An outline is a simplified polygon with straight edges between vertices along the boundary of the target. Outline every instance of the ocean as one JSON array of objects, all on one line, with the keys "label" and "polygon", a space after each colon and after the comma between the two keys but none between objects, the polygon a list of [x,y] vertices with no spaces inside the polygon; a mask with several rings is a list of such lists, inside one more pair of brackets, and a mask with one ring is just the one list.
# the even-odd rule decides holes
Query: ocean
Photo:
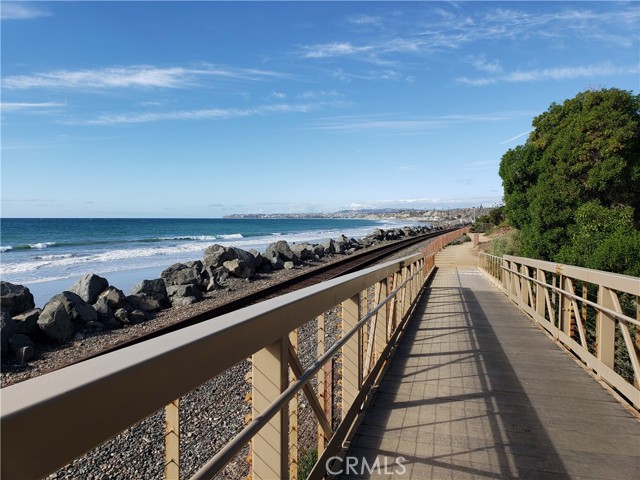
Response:
[{"label": "ocean", "polygon": [[371,220],[349,219],[84,219],[31,219],[1,218],[0,223],[0,280],[28,286],[36,299],[36,306],[41,307],[54,295],[66,289],[87,273],[94,273],[107,278],[111,284],[127,293],[137,283],[144,279],[159,278],[161,271],[174,263],[202,259],[204,249],[214,243],[262,251],[271,243],[278,240],[293,242],[309,241],[316,242],[344,234],[350,237],[363,237],[377,228],[391,228],[400,224]]}]

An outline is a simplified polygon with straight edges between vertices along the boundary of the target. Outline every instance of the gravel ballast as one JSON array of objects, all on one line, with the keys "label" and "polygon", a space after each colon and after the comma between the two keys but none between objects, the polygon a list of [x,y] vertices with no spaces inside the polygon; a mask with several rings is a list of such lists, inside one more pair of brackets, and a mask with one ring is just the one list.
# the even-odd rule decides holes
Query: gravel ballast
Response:
[{"label": "gravel ballast", "polygon": [[[181,479],[190,477],[243,427],[250,414],[250,384],[247,380],[250,376],[251,364],[247,359],[180,398],[180,460]],[[64,347],[39,352],[39,358],[26,366],[3,364],[2,387],[49,372],[128,339],[200,313],[301,273],[303,268],[310,268],[341,260],[341,255],[316,261],[310,266],[298,266],[293,270],[281,270],[250,281],[234,280],[228,290],[216,290],[201,302],[185,307],[168,309],[161,312],[153,320],[118,330],[93,334]],[[164,411],[160,410],[48,477],[53,479],[72,478],[94,479],[101,478],[164,478]],[[299,394],[299,453],[316,446],[317,436],[313,414],[304,396]],[[299,355],[304,366],[308,366],[316,357],[316,323],[313,319],[299,329]],[[247,447],[219,474],[220,478],[245,478],[249,473],[249,448]],[[339,305],[326,313],[326,347],[330,346],[338,337],[340,325]],[[430,240],[426,240],[384,260],[397,259],[420,251]],[[340,389],[337,379],[334,383],[334,401],[338,416]]]}]

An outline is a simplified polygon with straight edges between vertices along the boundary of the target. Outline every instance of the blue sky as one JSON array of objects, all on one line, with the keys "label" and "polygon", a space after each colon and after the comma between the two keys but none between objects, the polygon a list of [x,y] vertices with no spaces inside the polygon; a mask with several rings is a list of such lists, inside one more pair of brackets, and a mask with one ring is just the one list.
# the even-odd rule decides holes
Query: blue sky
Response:
[{"label": "blue sky", "polygon": [[497,204],[503,196],[497,165],[505,151],[525,141],[533,117],[585,89],[617,87],[638,93],[640,70],[640,2],[621,2],[8,2],[2,1],[2,216],[12,217],[217,217],[231,213],[331,211],[350,208],[435,208]]}]

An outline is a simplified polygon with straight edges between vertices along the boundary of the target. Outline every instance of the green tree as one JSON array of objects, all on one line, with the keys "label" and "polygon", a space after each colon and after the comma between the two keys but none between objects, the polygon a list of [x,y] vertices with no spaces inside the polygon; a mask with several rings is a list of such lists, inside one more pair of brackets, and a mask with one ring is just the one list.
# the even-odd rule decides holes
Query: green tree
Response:
[{"label": "green tree", "polygon": [[[592,254],[587,253],[587,231],[599,230],[599,242],[605,242],[611,248],[624,244],[633,249],[635,234],[640,224],[640,106],[640,96],[617,88],[583,92],[559,105],[554,103],[544,113],[533,120],[534,129],[525,144],[510,150],[502,157],[499,173],[503,181],[505,206],[505,215],[512,225],[521,230],[521,255],[549,260],[572,259],[572,263],[586,266],[592,262],[590,258],[597,246],[591,244]],[[612,262],[610,268],[626,268],[620,263]],[[610,223],[601,222],[605,217]]]}]

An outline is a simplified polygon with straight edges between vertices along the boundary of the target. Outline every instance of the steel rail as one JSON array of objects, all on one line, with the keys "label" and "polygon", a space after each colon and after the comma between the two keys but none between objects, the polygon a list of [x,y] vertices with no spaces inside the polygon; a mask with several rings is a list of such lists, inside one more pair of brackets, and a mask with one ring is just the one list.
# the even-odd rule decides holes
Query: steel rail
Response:
[{"label": "steel rail", "polygon": [[[261,289],[201,313],[130,339],[126,340],[70,363],[64,366],[73,365],[147,341],[220,316],[278,295],[293,291],[328,280],[353,273],[404,249],[429,239],[433,239],[456,230],[455,229],[440,230],[398,241],[390,245],[384,245],[375,249],[357,254],[345,259],[314,269],[278,283]],[[356,264],[345,269],[339,268],[351,263]],[[334,275],[325,276],[333,270],[339,270]],[[317,276],[318,279],[312,283],[305,283]]]}]

